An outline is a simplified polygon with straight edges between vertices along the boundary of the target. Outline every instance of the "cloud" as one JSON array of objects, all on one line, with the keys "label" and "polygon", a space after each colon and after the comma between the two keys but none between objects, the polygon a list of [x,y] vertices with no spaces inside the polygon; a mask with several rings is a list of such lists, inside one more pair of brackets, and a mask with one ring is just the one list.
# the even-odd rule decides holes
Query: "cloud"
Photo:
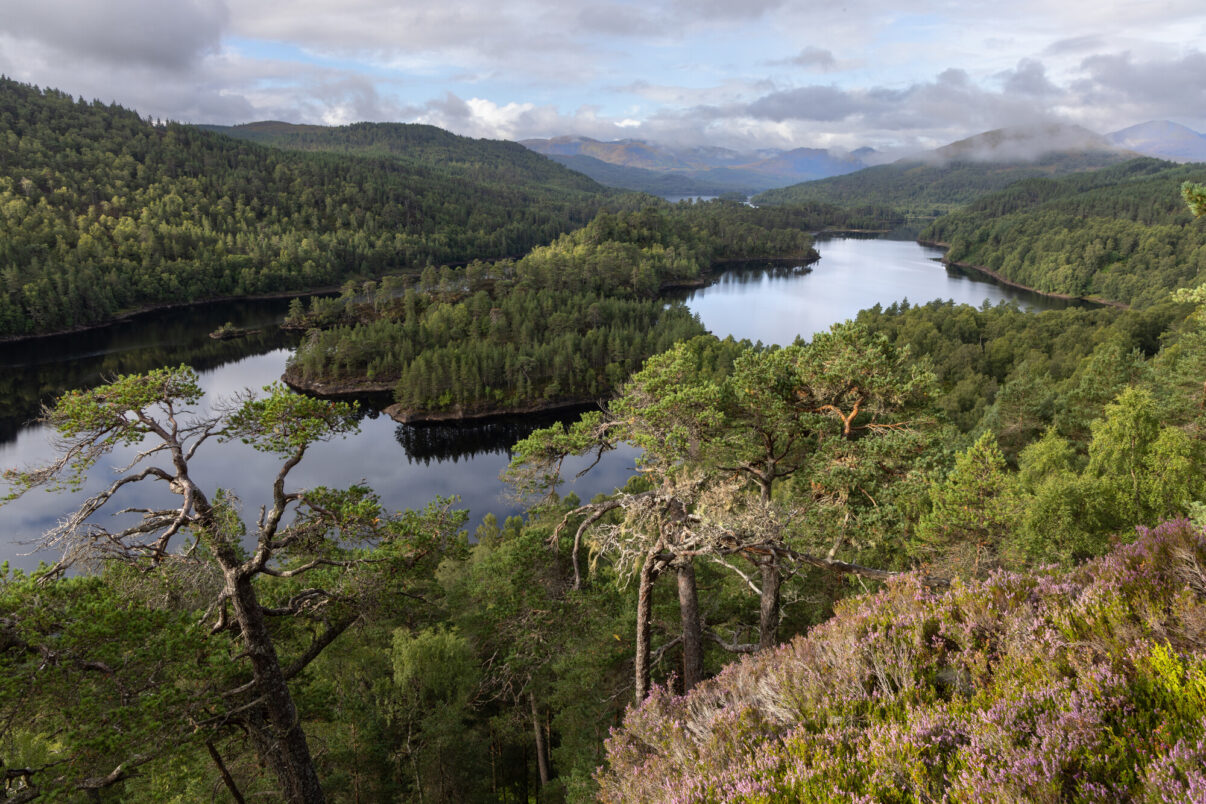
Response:
[{"label": "cloud", "polygon": [[1083,60],[1080,67],[1088,76],[1074,85],[1092,103],[1116,103],[1150,105],[1184,104],[1187,109],[1206,107],[1206,53],[1194,51],[1179,58],[1162,59],[1136,62],[1129,52],[1106,55],[1094,55]]},{"label": "cloud", "polygon": [[73,60],[91,61],[109,65],[139,65],[152,68],[180,71],[195,65],[203,56],[216,51],[230,18],[224,0],[105,0],[10,0],[5,7],[4,32],[13,38],[33,41],[56,51]]},{"label": "cloud", "polygon": [[1059,95],[1061,90],[1048,80],[1043,63],[1034,59],[1024,58],[1018,62],[1017,67],[1013,70],[1001,72],[996,76],[1002,81],[1004,91],[1009,94],[1039,97]]},{"label": "cloud", "polygon": [[775,93],[762,97],[747,106],[746,113],[751,117],[782,122],[786,120],[835,121],[846,119],[867,109],[867,104],[858,93],[841,90],[834,86],[813,85]]},{"label": "cloud", "polygon": [[838,64],[831,51],[811,45],[806,47],[787,62],[797,66],[817,69],[823,71],[834,69]]},{"label": "cloud", "polygon": [[673,6],[674,16],[685,21],[723,21],[759,18],[784,5],[784,0],[744,0],[737,2],[730,0],[677,0]]},{"label": "cloud", "polygon": [[1043,55],[1056,55],[1077,54],[1101,49],[1106,45],[1102,37],[1095,35],[1085,35],[1057,40],[1046,47],[1043,51]]}]

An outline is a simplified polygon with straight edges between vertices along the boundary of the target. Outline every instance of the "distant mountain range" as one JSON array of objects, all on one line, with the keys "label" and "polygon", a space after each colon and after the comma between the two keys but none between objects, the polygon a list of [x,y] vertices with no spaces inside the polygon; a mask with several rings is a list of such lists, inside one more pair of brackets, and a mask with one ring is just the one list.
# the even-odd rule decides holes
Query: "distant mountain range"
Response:
[{"label": "distant mountain range", "polygon": [[1206,136],[1179,124],[1168,121],[1151,121],[1123,129],[1107,135],[1106,139],[1112,143],[1146,155],[1178,162],[1206,162]]},{"label": "distant mountain range", "polygon": [[747,194],[809,180],[853,172],[867,166],[863,159],[873,152],[869,148],[852,155],[838,155],[823,149],[801,148],[787,151],[770,149],[743,152],[717,147],[675,148],[633,139],[604,142],[585,137],[564,136],[548,139],[522,140],[521,144],[566,166],[584,173],[602,184],[664,195],[716,195],[733,192]]},{"label": "distant mountain range", "polygon": [[[750,194],[862,172],[877,154],[874,149],[862,148],[844,155],[821,149],[759,150],[744,152],[718,147],[679,148],[633,139],[605,142],[575,135],[525,140],[521,144],[607,186],[644,191],[663,196],[738,193]],[[1008,128],[985,132],[894,163],[897,171],[905,166],[915,169],[958,163],[990,163],[1014,165],[1021,173],[1050,175],[1093,168],[1141,155],[1181,162],[1206,161],[1206,136],[1170,121],[1151,121],[1102,136],[1079,126],[1056,124]],[[881,165],[871,170],[893,172],[892,165]]]},{"label": "distant mountain range", "polygon": [[915,219],[934,218],[1020,180],[1096,170],[1141,156],[1113,143],[1107,138],[1077,126],[1041,125],[1000,129],[979,134],[917,156],[839,176],[773,189],[755,196],[754,203],[769,205],[820,202],[845,206],[885,204]]}]

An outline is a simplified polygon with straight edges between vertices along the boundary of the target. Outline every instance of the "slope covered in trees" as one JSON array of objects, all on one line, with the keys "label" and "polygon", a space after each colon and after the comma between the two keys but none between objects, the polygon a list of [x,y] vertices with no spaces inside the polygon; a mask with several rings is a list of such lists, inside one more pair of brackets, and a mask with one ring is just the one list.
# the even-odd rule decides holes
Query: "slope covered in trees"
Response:
[{"label": "slope covered in trees", "polygon": [[1154,159],[1138,159],[1092,173],[1058,178],[1026,180],[972,203],[968,208],[935,221],[920,237],[949,245],[948,260],[988,268],[1011,281],[1046,292],[1092,297],[1138,305],[1154,304],[1178,287],[1196,286],[1206,279],[1206,231],[1186,209],[1179,194],[1183,181],[1200,181],[1206,173],[1199,165],[1178,166]]},{"label": "slope covered in trees", "polygon": [[261,122],[235,126],[203,126],[199,127],[235,138],[283,149],[321,153],[336,153],[394,160],[445,180],[458,179],[473,185],[499,186],[510,185],[513,190],[526,190],[537,198],[544,192],[555,198],[555,191],[571,198],[574,193],[595,194],[602,189],[581,173],[561,168],[555,163],[514,142],[463,137],[430,125],[391,123],[359,123],[335,127],[290,124],[281,122]]},{"label": "slope covered in trees", "polygon": [[[0,79],[0,336],[37,334],[102,323],[130,309],[216,297],[276,293],[338,284],[350,276],[366,276],[448,262],[516,255],[586,222],[598,208],[603,188],[516,145],[467,140],[424,127],[407,137],[386,137],[388,147],[348,148],[359,155],[292,152],[241,141],[187,126],[152,123],[127,110]],[[413,148],[412,158],[395,154]]]},{"label": "slope covered in trees", "polygon": [[967,204],[984,195],[1004,188],[1025,178],[1048,177],[1096,170],[1122,161],[1127,157],[1107,151],[1092,151],[1081,153],[1051,153],[1032,161],[1011,161],[993,162],[937,158],[933,161],[899,161],[891,164],[874,166],[849,174],[812,181],[764,192],[754,197],[753,202],[761,205],[776,205],[818,202],[847,206],[874,204],[885,205],[905,214],[912,220],[928,220]]}]

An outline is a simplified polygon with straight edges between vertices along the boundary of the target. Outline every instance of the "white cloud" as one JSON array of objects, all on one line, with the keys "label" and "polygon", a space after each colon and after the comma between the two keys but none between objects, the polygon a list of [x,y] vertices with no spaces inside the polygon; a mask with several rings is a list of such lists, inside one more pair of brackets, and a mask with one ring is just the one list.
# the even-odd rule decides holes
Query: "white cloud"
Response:
[{"label": "white cloud", "polygon": [[937,145],[994,127],[1053,119],[1073,120],[1101,132],[1151,119],[1172,118],[1206,129],[1206,58],[1197,44],[1206,36],[1206,11],[1199,0],[1163,0],[1155,11],[1150,3],[1023,0],[1008,5],[854,0],[831,4],[757,0],[736,4],[728,0],[452,0],[439,4],[370,0],[109,0],[9,0],[0,37],[0,71],[18,79],[136,108],[143,114],[197,122],[241,122],[270,118],[325,123],[377,120],[424,121],[472,136],[520,138],[575,133],[607,140],[629,136],[734,146],[915,147]]}]

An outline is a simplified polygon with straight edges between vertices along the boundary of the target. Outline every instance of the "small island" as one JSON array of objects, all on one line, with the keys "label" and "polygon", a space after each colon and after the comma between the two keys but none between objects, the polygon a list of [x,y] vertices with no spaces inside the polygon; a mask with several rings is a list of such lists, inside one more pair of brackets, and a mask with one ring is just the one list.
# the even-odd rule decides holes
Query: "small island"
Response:
[{"label": "small island", "polygon": [[348,283],[339,297],[295,302],[283,327],[309,331],[281,378],[294,389],[325,396],[354,396],[392,390],[394,403],[387,412],[405,423],[453,421],[559,409],[608,397],[651,356],[705,331],[683,301],[667,296],[667,291],[706,286],[719,276],[718,267],[748,261],[787,260],[804,267],[818,259],[808,232],[819,227],[817,210],[761,209],[720,201],[678,207],[651,201],[639,209],[601,213],[586,226],[516,260],[473,262],[461,269],[428,267],[419,277],[388,277],[378,282]]},{"label": "small island", "polygon": [[209,333],[209,337],[216,340],[225,340],[245,337],[262,331],[257,328],[243,328],[234,326],[233,323],[228,321],[215,330]]}]

